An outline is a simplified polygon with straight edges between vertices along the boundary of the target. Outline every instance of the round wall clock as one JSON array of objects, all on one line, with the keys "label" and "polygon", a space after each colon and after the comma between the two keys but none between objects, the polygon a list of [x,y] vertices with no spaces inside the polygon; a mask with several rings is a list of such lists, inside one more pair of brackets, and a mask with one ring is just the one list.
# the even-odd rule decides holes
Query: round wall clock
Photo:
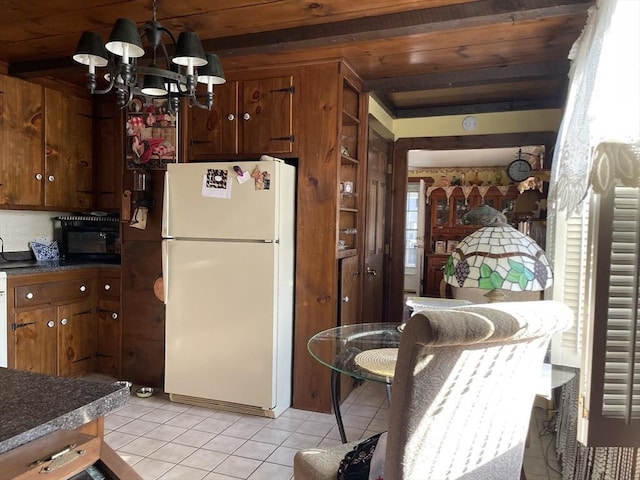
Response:
[{"label": "round wall clock", "polygon": [[462,124],[463,129],[467,131],[471,131],[476,130],[478,126],[478,122],[475,116],[468,116],[463,119]]},{"label": "round wall clock", "polygon": [[507,167],[506,172],[510,179],[515,182],[521,182],[525,180],[530,176],[532,169],[531,165],[528,161],[521,158],[518,158],[510,163]]}]

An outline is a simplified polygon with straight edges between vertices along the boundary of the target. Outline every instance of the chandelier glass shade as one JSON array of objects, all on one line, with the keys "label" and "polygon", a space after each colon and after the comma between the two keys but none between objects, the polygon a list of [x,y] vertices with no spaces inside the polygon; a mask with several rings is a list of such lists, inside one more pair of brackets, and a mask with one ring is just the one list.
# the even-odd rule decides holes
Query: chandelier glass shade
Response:
[{"label": "chandelier glass shade", "polygon": [[[187,97],[190,106],[195,106],[210,110],[213,104],[214,85],[226,83],[221,64],[217,55],[205,52],[196,32],[182,31],[176,40],[172,33],[156,21],[156,1],[153,1],[153,20],[146,23],[139,28],[132,20],[120,18],[115,21],[107,42],[103,44],[101,36],[97,32],[86,31],[82,34],[72,59],[79,63],[88,66],[87,86],[91,94],[105,94],[115,89],[117,104],[123,108],[130,104],[135,94],[150,97],[168,97],[170,106],[177,109],[181,97]],[[196,95],[196,83],[207,84],[207,91],[202,102]],[[144,38],[150,46],[150,59],[146,67],[140,64],[142,59],[147,53],[143,45]],[[105,88],[98,88],[97,68],[104,68]],[[164,38],[174,51],[170,57]]]}]

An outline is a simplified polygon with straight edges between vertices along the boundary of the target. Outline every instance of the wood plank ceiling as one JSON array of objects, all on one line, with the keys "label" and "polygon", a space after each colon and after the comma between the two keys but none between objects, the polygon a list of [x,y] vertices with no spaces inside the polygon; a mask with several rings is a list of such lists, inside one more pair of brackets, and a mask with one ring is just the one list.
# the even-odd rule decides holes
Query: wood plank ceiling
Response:
[{"label": "wood plank ceiling", "polygon": [[[199,33],[206,51],[219,54],[226,71],[294,62],[345,58],[363,78],[366,90],[375,95],[390,113],[397,118],[558,107],[563,104],[569,65],[567,55],[584,26],[592,0],[327,0],[318,2],[303,0],[157,0],[157,20],[175,34],[188,28]],[[106,40],[117,17],[130,18],[140,25],[151,19],[152,0],[9,0],[1,2],[0,29],[0,60],[9,74],[31,79],[62,81],[84,86],[84,70],[69,59],[83,30],[95,30]]]}]

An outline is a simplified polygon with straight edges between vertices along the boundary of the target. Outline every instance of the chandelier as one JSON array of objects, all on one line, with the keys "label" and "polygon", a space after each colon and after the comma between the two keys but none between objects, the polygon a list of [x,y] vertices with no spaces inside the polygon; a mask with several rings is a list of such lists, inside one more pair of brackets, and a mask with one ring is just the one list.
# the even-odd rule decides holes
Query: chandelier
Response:
[{"label": "chandelier", "polygon": [[[105,94],[115,88],[116,102],[122,109],[128,106],[135,95],[168,98],[170,107],[177,110],[181,97],[188,97],[188,105],[210,110],[213,104],[214,85],[226,83],[218,55],[205,53],[197,33],[190,31],[182,31],[176,40],[173,34],[156,20],[156,0],[152,0],[153,19],[138,28],[132,20],[121,18],[117,19],[112,29],[107,43],[103,45],[100,35],[96,32],[86,31],[82,34],[72,59],[79,63],[88,66],[87,86],[91,94]],[[137,63],[146,53],[142,43],[145,38],[151,48],[149,65],[144,66]],[[105,68],[104,80],[108,84],[102,89],[98,89],[96,67]],[[199,102],[196,92],[196,83],[207,84],[207,90],[203,103]],[[162,40],[165,35],[169,38],[173,47],[173,58],[169,55],[166,44]]]}]

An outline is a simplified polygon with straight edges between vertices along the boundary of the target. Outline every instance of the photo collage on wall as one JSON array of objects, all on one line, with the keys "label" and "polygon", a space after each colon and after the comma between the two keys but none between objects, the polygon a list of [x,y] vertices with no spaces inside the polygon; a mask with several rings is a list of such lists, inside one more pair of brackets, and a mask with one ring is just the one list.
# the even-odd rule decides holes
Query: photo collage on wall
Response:
[{"label": "photo collage on wall", "polygon": [[146,101],[140,97],[135,97],[127,108],[126,131],[127,150],[126,155],[126,165],[128,169],[136,169],[141,168],[161,170],[166,169],[167,164],[176,162],[177,131],[176,127],[177,119],[175,114],[170,111],[167,99],[154,99]]}]

